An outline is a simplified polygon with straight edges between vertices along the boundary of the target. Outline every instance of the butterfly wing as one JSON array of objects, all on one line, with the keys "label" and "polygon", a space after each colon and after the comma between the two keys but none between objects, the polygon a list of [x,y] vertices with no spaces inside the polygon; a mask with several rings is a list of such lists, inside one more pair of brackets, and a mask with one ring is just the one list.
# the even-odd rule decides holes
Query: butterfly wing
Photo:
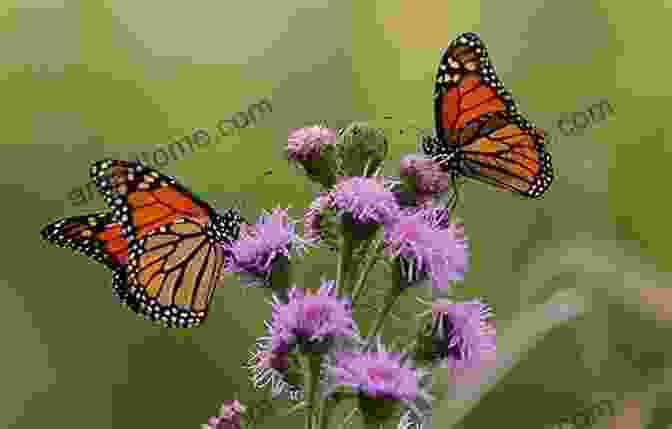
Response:
[{"label": "butterfly wing", "polygon": [[98,189],[112,209],[115,220],[122,224],[125,238],[131,241],[142,236],[163,225],[168,225],[181,218],[189,218],[203,225],[207,224],[213,211],[209,205],[195,196],[172,177],[164,175],[140,163],[118,160],[104,160],[93,163],[90,173]]},{"label": "butterfly wing", "polygon": [[122,279],[126,277],[126,265],[128,261],[128,244],[122,235],[121,225],[113,221],[113,215],[109,212],[101,212],[88,215],[83,215],[61,219],[46,226],[41,231],[41,235],[44,240],[59,247],[68,248],[85,255],[113,270],[113,293],[123,303],[127,295],[127,289]]},{"label": "butterfly wing", "polygon": [[135,312],[169,327],[197,327],[206,318],[213,292],[220,278],[226,255],[223,245],[238,239],[239,229],[242,219],[235,210],[228,210],[220,215],[173,178],[162,174],[137,162],[105,160],[93,164],[91,173],[99,189],[113,209],[114,216],[122,225],[122,232],[130,243],[128,276],[118,276],[119,287],[128,289],[126,304]]},{"label": "butterfly wing", "polygon": [[535,127],[520,114],[510,91],[506,89],[497,75],[485,45],[476,33],[462,33],[442,53],[436,80],[434,97],[435,109],[435,137],[423,139],[422,148],[427,155],[450,161],[443,165],[457,176],[467,177],[531,198],[540,197],[549,187],[553,179],[553,172],[550,153],[546,149],[544,132]]},{"label": "butterfly wing", "polygon": [[188,219],[178,219],[174,222],[161,227],[146,234],[139,242],[139,247],[131,252],[128,277],[118,279],[126,282],[129,293],[127,297],[127,305],[135,312],[169,327],[182,327],[187,328],[198,325],[206,318],[213,292],[218,283],[225,260],[225,251],[199,223]]},{"label": "butterfly wing", "polygon": [[454,143],[454,130],[463,129],[469,121],[477,120],[482,114],[504,111],[514,114],[518,114],[518,110],[511,94],[504,86],[496,73],[485,45],[476,33],[462,33],[442,53],[436,78],[434,95],[436,130],[437,136],[441,138],[448,143]]},{"label": "butterfly wing", "polygon": [[123,238],[120,224],[114,221],[112,213],[106,212],[101,212],[88,215],[83,215],[61,219],[46,226],[40,232],[44,240],[59,247],[68,248],[85,255],[113,270],[120,266],[126,265],[128,258],[128,250],[127,241]]},{"label": "butterfly wing", "polygon": [[526,197],[535,198],[541,197],[549,188],[554,178],[551,157],[545,148],[545,134],[539,129],[530,127],[528,124],[518,121],[516,116],[504,112],[483,115],[476,123],[459,133],[458,142],[460,148],[457,165],[459,175],[471,178]]}]

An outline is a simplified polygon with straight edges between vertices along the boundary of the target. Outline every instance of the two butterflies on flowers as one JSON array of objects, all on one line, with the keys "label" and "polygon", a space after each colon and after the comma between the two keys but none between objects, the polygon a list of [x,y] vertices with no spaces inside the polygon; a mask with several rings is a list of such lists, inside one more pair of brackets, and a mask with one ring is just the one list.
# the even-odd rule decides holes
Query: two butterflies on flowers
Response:
[{"label": "two butterflies on flowers", "polygon": [[[229,256],[227,248],[237,240],[245,223],[237,210],[229,209],[219,213],[174,179],[137,162],[105,160],[93,163],[90,174],[112,211],[65,218],[48,225],[40,231],[44,240],[57,246],[71,248],[107,266],[113,272],[113,291],[121,303],[139,315],[168,327],[188,328],[198,326],[206,319],[214,291]],[[425,161],[433,163],[429,169],[448,176],[457,197],[457,179],[470,178],[524,197],[539,198],[548,190],[553,178],[551,157],[546,148],[544,132],[535,127],[520,114],[510,92],[506,90],[497,75],[484,44],[476,33],[462,33],[441,54],[435,85],[434,99],[435,135],[423,139],[421,147]]]}]

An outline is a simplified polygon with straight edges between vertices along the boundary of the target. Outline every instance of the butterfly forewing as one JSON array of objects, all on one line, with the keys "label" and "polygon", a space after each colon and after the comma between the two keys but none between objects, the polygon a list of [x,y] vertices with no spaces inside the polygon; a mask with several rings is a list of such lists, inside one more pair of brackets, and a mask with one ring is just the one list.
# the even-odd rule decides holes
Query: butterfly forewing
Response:
[{"label": "butterfly forewing", "polygon": [[46,226],[41,231],[41,235],[44,240],[59,247],[69,248],[113,269],[126,264],[128,257],[128,248],[126,240],[122,237],[121,225],[113,220],[112,214],[108,212],[88,214],[61,219]]},{"label": "butterfly forewing", "polygon": [[93,164],[91,168],[91,176],[95,181],[97,187],[111,208],[115,219],[123,225],[125,238],[131,241],[144,235],[162,225],[169,224],[180,218],[190,218],[206,225],[212,210],[208,205],[197,198],[173,178],[162,174],[138,162],[133,162],[117,160],[102,160]]},{"label": "butterfly forewing", "polygon": [[77,252],[85,255],[113,270],[113,295],[124,304],[127,294],[127,287],[125,282],[126,274],[126,265],[128,261],[128,249],[127,242],[122,236],[120,224],[113,221],[111,212],[102,212],[86,215],[76,216],[62,219],[48,225],[41,230],[41,235],[44,240],[59,247],[69,248]]}]

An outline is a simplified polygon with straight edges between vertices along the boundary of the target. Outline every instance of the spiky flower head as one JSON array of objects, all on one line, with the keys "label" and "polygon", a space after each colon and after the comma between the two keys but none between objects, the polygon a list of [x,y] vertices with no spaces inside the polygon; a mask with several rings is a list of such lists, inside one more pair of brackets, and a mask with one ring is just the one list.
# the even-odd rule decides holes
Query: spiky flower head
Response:
[{"label": "spiky flower head", "polygon": [[332,364],[328,366],[331,386],[346,386],[358,392],[359,396],[360,407],[366,420],[381,422],[389,419],[400,412],[411,410],[417,415],[421,415],[420,410],[427,407],[419,407],[418,403],[427,404],[431,403],[432,397],[426,389],[430,375],[429,371],[414,367],[414,362],[408,355],[397,352],[387,351],[378,337],[372,351],[343,352],[336,353]]},{"label": "spiky flower head", "polygon": [[431,303],[431,321],[426,332],[421,337],[418,351],[427,359],[432,361],[436,365],[448,368],[455,377],[463,377],[467,375],[476,375],[479,369],[494,362],[496,355],[496,331],[492,317],[493,313],[490,306],[477,299],[461,302],[453,302],[447,299],[438,299]]},{"label": "spiky flower head", "polygon": [[[226,271],[238,273],[245,286],[264,286],[279,290],[285,289],[289,286],[286,274],[289,267],[289,261],[294,257],[301,256],[311,242],[300,237],[295,230],[295,222],[290,221],[287,209],[275,208],[269,213],[263,214],[254,226],[242,228],[239,240],[228,246],[227,250],[230,255],[225,266]],[[274,277],[283,280],[276,282],[272,281]]]},{"label": "spiky flower head", "polygon": [[320,288],[315,292],[306,289],[295,287],[288,292],[289,299],[286,304],[277,299],[273,304],[273,318],[270,325],[271,351],[283,353],[292,351],[298,347],[298,351],[306,353],[311,352],[326,353],[336,337],[357,337],[358,333],[355,322],[352,317],[352,308],[348,299],[335,297],[335,282],[323,280]]},{"label": "spiky flower head", "polygon": [[329,188],[334,185],[338,172],[338,165],[336,141],[336,134],[334,130],[320,125],[313,126],[296,129],[290,131],[286,148],[286,156],[289,161],[301,165],[310,179],[325,186],[323,187]]},{"label": "spiky flower head", "polygon": [[393,193],[386,189],[385,182],[382,177],[367,178],[363,177],[353,177],[339,181],[333,192],[332,206],[341,214],[348,214],[356,223],[366,225],[386,225],[395,221],[399,213],[399,207]]},{"label": "spiky flower head", "polygon": [[389,257],[394,259],[398,257],[403,277],[409,286],[430,277],[434,288],[441,289],[447,289],[450,285],[449,281],[462,280],[468,267],[468,244],[464,235],[464,229],[462,224],[452,224],[447,221],[449,215],[448,211],[442,208],[428,208],[430,209],[408,210],[402,211],[396,223],[385,230],[386,252]]}]

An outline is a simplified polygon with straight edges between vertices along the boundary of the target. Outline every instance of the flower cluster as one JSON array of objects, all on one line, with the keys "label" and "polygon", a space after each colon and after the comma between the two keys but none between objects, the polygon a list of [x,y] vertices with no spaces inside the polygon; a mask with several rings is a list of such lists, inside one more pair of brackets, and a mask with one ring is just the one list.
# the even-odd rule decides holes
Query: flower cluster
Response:
[{"label": "flower cluster", "polygon": [[[302,168],[308,178],[323,188],[299,220],[291,220],[288,209],[276,208],[261,215],[255,225],[242,225],[239,239],[224,244],[227,256],[225,270],[237,275],[243,286],[259,286],[269,294],[270,310],[265,322],[266,332],[258,338],[247,365],[254,388],[269,389],[276,405],[289,401],[285,415],[304,413],[307,429],[329,429],[332,410],[344,400],[353,398],[365,428],[377,429],[394,418],[399,429],[418,429],[430,427],[432,375],[436,370],[448,371],[455,383],[465,382],[463,377],[477,375],[480,368],[495,357],[495,330],[490,307],[477,299],[461,301],[433,299],[435,290],[449,295],[464,279],[469,267],[469,247],[462,222],[455,219],[453,207],[448,208],[440,203],[451,190],[450,178],[435,161],[418,154],[407,155],[400,162],[400,180],[379,176],[388,153],[388,144],[383,132],[364,123],[355,123],[337,132],[319,125],[291,131],[286,148],[286,160]],[[383,327],[391,322],[393,309],[411,288],[429,293],[428,310],[419,314],[420,323],[410,329],[408,339],[396,338],[399,348],[384,340]],[[318,286],[293,280],[295,268],[311,247],[327,247],[338,252],[336,279],[323,278]],[[246,427],[245,407],[237,401],[225,403],[218,417],[211,418],[205,429]],[[356,317],[370,290],[381,296],[373,306],[377,312],[365,311],[367,335],[361,335],[362,319]],[[368,281],[369,274],[379,262],[393,268],[387,286]],[[304,226],[302,236],[294,228],[299,221]]]}]

